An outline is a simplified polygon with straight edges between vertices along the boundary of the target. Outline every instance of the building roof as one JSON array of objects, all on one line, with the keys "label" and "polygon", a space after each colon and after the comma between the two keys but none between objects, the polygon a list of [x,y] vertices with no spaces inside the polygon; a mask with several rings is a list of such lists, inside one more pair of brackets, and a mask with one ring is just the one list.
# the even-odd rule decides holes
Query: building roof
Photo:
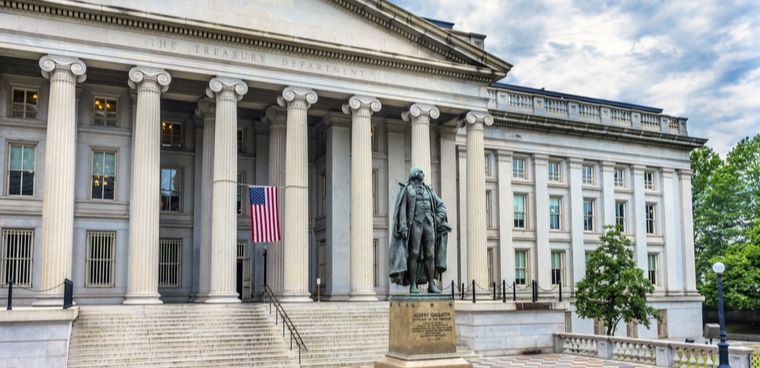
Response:
[{"label": "building roof", "polygon": [[626,109],[637,110],[658,114],[662,113],[664,109],[639,105],[616,101],[595,98],[551,91],[543,89],[539,89],[498,82],[491,84],[491,87],[512,90],[518,92],[528,93],[563,99],[567,99],[585,102],[595,104],[602,104]]}]

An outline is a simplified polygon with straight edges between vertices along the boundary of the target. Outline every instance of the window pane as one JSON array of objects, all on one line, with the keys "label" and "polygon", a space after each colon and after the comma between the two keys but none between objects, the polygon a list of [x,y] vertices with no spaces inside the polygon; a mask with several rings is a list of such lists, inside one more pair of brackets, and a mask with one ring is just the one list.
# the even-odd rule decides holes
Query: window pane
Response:
[{"label": "window pane", "polygon": [[34,171],[35,151],[34,147],[25,146],[23,148],[23,155],[22,170],[29,171]]},{"label": "window pane", "polygon": [[117,106],[117,100],[106,99],[106,110],[109,112],[114,112],[118,111]]},{"label": "window pane", "polygon": [[115,177],[109,176],[105,176],[107,177],[103,177],[102,181],[103,189],[103,199],[114,199],[115,181]]},{"label": "window pane", "polygon": [[103,175],[103,162],[104,158],[103,157],[104,153],[102,152],[93,152],[92,171],[93,175],[97,175],[98,176]]},{"label": "window pane", "polygon": [[22,171],[9,171],[9,195],[20,195],[21,193],[22,175]]},{"label": "window pane", "polygon": [[107,152],[103,153],[104,158],[103,167],[103,175],[112,176],[116,175],[115,174],[115,153],[111,152]]},{"label": "window pane", "polygon": [[26,93],[26,103],[32,105],[37,105],[38,103],[38,95],[37,91],[31,90],[27,90]]},{"label": "window pane", "polygon": [[25,102],[25,91],[20,89],[13,89],[13,102],[16,103],[21,103]]},{"label": "window pane", "polygon": [[29,196],[33,195],[34,181],[34,172],[21,172],[22,181],[21,190],[21,195],[29,195]]},{"label": "window pane", "polygon": [[23,170],[23,146],[11,146],[10,170]]}]

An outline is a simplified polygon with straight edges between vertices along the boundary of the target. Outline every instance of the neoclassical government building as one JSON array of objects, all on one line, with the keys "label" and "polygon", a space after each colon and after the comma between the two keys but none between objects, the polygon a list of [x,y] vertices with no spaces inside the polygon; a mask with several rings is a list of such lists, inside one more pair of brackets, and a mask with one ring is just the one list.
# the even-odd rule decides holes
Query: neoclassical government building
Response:
[{"label": "neoclassical government building", "polygon": [[[572,313],[574,284],[584,276],[586,257],[596,247],[604,225],[618,224],[633,241],[636,262],[656,287],[648,301],[663,311],[666,322],[628,332],[645,336],[700,335],[702,298],[696,292],[689,152],[706,141],[688,135],[686,119],[665,114],[661,109],[499,83],[513,66],[485,50],[483,35],[455,30],[450,23],[422,19],[388,2],[364,0],[159,2],[134,0],[32,1],[1,0],[0,9],[0,228],[2,232],[0,298],[6,298],[8,278],[15,279],[15,303],[41,305],[60,304],[64,278],[73,280],[75,302],[82,304],[233,303],[259,300],[265,283],[285,301],[312,301],[319,292],[322,301],[379,301],[402,289],[390,285],[387,273],[389,230],[398,183],[406,182],[410,167],[419,166],[427,173],[426,180],[445,202],[452,226],[443,285],[475,282],[486,290],[495,283],[515,284],[519,294],[529,294],[531,281],[537,281],[542,297],[565,293],[569,329],[591,333],[595,324]],[[251,244],[247,183],[279,187],[282,242]]]}]

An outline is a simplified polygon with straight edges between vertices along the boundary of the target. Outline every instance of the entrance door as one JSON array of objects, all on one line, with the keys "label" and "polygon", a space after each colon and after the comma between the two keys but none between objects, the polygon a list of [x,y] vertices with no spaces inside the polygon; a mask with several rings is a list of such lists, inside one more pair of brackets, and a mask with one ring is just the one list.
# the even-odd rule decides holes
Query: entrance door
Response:
[{"label": "entrance door", "polygon": [[237,247],[236,278],[236,289],[238,294],[238,298],[245,302],[250,301],[252,292],[251,288],[252,284],[251,279],[251,259],[249,250],[247,245],[247,241],[238,241]]}]

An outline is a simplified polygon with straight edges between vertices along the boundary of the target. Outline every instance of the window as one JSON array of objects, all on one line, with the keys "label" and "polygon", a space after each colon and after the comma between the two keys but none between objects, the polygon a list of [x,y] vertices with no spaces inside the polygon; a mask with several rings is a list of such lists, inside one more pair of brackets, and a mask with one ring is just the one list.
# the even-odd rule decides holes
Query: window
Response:
[{"label": "window", "polygon": [[8,180],[8,195],[17,195],[32,196],[34,191],[35,157],[35,147],[31,145],[19,145],[12,144],[10,147],[10,156]]},{"label": "window", "polygon": [[14,286],[23,287],[32,287],[33,254],[34,240],[34,229],[2,229],[2,247],[0,257],[0,274],[2,278],[0,285],[6,286],[9,279],[14,279]]},{"label": "window", "polygon": [[659,258],[657,253],[648,253],[648,278],[653,285],[659,285],[659,268],[658,266],[659,262]]},{"label": "window", "polygon": [[94,125],[117,127],[118,125],[118,100],[114,98],[96,97],[94,99]]},{"label": "window", "polygon": [[564,277],[564,251],[551,251],[551,276],[553,285],[559,285],[563,283]]},{"label": "window", "polygon": [[515,158],[512,163],[513,165],[513,176],[514,178],[523,179],[527,179],[526,170],[526,161],[525,159]]},{"label": "window", "polygon": [[593,185],[594,183],[594,167],[590,165],[583,165],[582,168],[582,183],[585,184]]},{"label": "window", "polygon": [[519,285],[527,285],[527,251],[521,251],[515,251],[515,283]]},{"label": "window", "polygon": [[655,213],[656,207],[655,209],[655,204],[646,204],[646,233],[649,234],[655,234],[656,232]]},{"label": "window", "polygon": [[614,171],[614,186],[617,187],[624,187],[626,186],[625,177],[625,169],[623,168],[615,168]]},{"label": "window", "polygon": [[588,232],[594,231],[594,199],[583,199],[583,211],[584,231],[590,231]]},{"label": "window", "polygon": [[492,161],[491,161],[493,156],[491,153],[487,152],[486,151],[484,159],[485,169],[485,173],[486,177],[491,177],[493,176]]},{"label": "window", "polygon": [[115,152],[99,151],[93,151],[92,156],[92,172],[91,195],[91,199],[108,200],[113,200],[115,191]]},{"label": "window", "polygon": [[36,118],[39,99],[38,90],[18,88],[12,88],[12,103],[10,116],[14,118],[23,118],[32,119]]},{"label": "window", "polygon": [[487,224],[487,228],[491,229],[495,227],[495,223],[493,213],[493,191],[491,190],[486,190],[486,210]]},{"label": "window", "polygon": [[172,288],[176,288],[181,286],[181,263],[182,239],[159,239],[159,287]]},{"label": "window", "polygon": [[85,265],[86,269],[85,272],[86,278],[85,287],[114,287],[115,253],[115,242],[116,232],[87,232],[87,244]]},{"label": "window", "polygon": [[561,227],[561,214],[560,210],[561,204],[561,198],[556,196],[551,196],[549,202],[549,223],[550,229],[555,230],[559,230]]},{"label": "window", "polygon": [[561,169],[560,162],[549,161],[548,166],[548,180],[551,182],[561,182]]},{"label": "window", "polygon": [[181,179],[180,170],[175,169],[161,168],[161,211],[176,212],[180,212],[181,192]]},{"label": "window", "polygon": [[378,250],[379,252],[379,244],[378,239],[373,239],[373,283],[374,287],[379,287],[379,279],[378,274],[379,276],[379,255]]},{"label": "window", "polygon": [[379,215],[380,204],[379,199],[379,176],[378,169],[372,169],[372,195],[373,215]]},{"label": "window", "polygon": [[237,214],[243,214],[243,190],[244,186],[239,185],[245,183],[245,173],[240,171],[237,175],[237,183],[238,185],[236,186],[237,190]]},{"label": "window", "polygon": [[514,196],[514,228],[522,229],[526,228],[526,222],[525,218],[526,213],[525,208],[525,201],[526,195],[516,194]]},{"label": "window", "polygon": [[240,153],[246,153],[245,138],[246,138],[245,129],[238,129],[237,132],[237,152]]},{"label": "window", "polygon": [[487,263],[488,275],[489,279],[488,281],[488,285],[491,285],[499,280],[499,276],[497,275],[498,265],[499,260],[498,257],[498,249],[494,246],[488,246],[487,249]]},{"label": "window", "polygon": [[621,232],[626,232],[626,201],[616,201],[615,208],[615,217],[616,223],[620,228]]},{"label": "window", "polygon": [[644,186],[646,190],[653,190],[655,189],[654,178],[654,172],[652,171],[646,171],[644,174]]},{"label": "window", "polygon": [[169,149],[175,149],[182,148],[182,126],[180,123],[172,122],[168,122],[164,121],[161,125],[161,142],[162,148]]}]

